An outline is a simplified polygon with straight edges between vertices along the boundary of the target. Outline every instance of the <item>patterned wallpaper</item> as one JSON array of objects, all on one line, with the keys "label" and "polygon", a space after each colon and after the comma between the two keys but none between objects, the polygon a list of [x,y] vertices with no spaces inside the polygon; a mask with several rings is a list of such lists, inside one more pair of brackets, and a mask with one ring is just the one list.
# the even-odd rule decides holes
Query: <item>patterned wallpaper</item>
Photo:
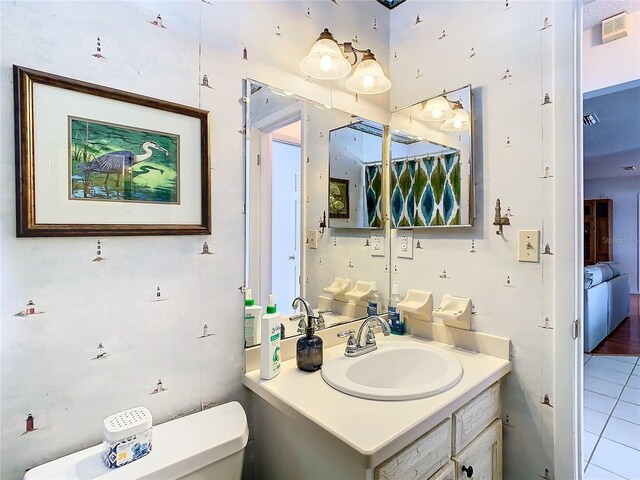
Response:
[{"label": "patterned wallpaper", "polygon": [[[395,254],[401,229],[392,231],[392,283],[399,284],[402,292],[415,287],[433,292],[435,306],[445,294],[469,296],[473,302],[472,329],[511,338],[513,370],[503,387],[504,478],[554,478],[554,360],[561,355],[553,350],[557,324],[567,336],[569,319],[556,319],[554,274],[559,256],[553,254],[559,244],[570,245],[571,238],[555,239],[556,158],[554,139],[571,141],[566,121],[572,99],[567,97],[560,108],[554,90],[573,88],[566,80],[572,70],[570,59],[561,70],[554,69],[554,58],[574,58],[571,42],[557,40],[572,34],[566,23],[571,17],[571,3],[561,2],[499,0],[470,2],[407,2],[391,12],[391,111],[395,110],[467,84],[472,86],[475,114],[474,139],[477,216],[474,227],[448,230],[414,230],[414,259],[400,258]],[[537,265],[517,262],[518,229],[540,229],[542,244],[550,246]],[[493,220],[495,203],[498,197],[511,222],[502,235],[496,235]],[[559,10],[565,18],[560,29],[554,25]],[[563,291],[565,300],[571,298],[568,284]],[[570,268],[570,258],[565,257],[563,268]],[[568,442],[564,447],[568,460],[571,452]],[[571,158],[564,158],[564,165],[570,166]],[[561,220],[570,224],[571,217]]]},{"label": "patterned wallpaper", "polygon": [[[505,478],[553,478],[555,392],[553,386],[555,325],[554,280],[558,255],[543,255],[541,264],[519,264],[515,258],[518,228],[539,228],[551,254],[567,242],[553,236],[557,168],[554,144],[562,135],[556,109],[567,103],[555,95],[568,75],[553,68],[556,58],[572,58],[557,12],[567,14],[562,2],[499,0],[472,2],[407,2],[390,12],[377,2],[318,1],[280,2],[222,2],[205,0],[189,2],[0,2],[3,51],[1,67],[1,216],[2,320],[1,358],[2,479],[20,479],[25,469],[100,441],[100,423],[107,414],[137,405],[149,407],[157,424],[209,404],[241,397],[242,344],[243,219],[242,78],[249,77],[375,121],[388,123],[388,112],[469,83],[474,87],[476,115],[476,168],[478,215],[475,228],[451,231],[414,231],[414,259],[393,259],[392,283],[433,291],[436,301],[445,293],[471,296],[474,303],[473,329],[511,337],[513,369],[504,387]],[[211,110],[213,235],[204,237],[15,239],[13,125],[11,72],[12,63]],[[361,99],[346,91],[341,82],[311,82],[299,74],[298,62],[321,30],[328,25],[337,38],[374,51],[395,84],[390,94]],[[387,278],[392,265],[383,257],[370,257],[369,232],[327,232],[310,253],[308,274],[324,285],[358,265],[366,266],[371,277]],[[307,195],[326,195],[326,173],[319,163],[308,165]],[[490,220],[497,197],[512,217],[503,237],[495,235]],[[323,207],[310,202],[306,217],[307,230],[317,226]],[[311,135],[327,134],[330,127],[317,125]]]},{"label": "patterned wallpaper", "polygon": [[[329,25],[338,38],[359,40],[383,59],[388,58],[388,10],[376,3],[357,5],[346,2],[225,2],[199,1],[97,2],[0,2],[2,53],[0,73],[1,127],[1,308],[1,479],[20,479],[26,469],[101,441],[101,419],[112,413],[139,405],[148,406],[157,424],[217,402],[244,398],[240,378],[243,366],[242,296],[240,290],[244,280],[244,169],[242,131],[242,78],[250,77],[326,104],[380,121],[388,118],[388,96],[357,100],[338,82],[310,82],[299,74],[298,62],[323,28]],[[213,235],[201,237],[138,237],[15,239],[13,112],[11,65],[15,64],[209,110],[211,130]]]}]

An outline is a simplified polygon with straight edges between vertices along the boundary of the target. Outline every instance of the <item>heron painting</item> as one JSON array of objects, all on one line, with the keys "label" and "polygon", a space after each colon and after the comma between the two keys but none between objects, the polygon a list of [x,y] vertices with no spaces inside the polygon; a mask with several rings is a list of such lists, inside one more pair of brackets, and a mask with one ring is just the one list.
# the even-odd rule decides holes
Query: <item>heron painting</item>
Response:
[{"label": "heron painting", "polygon": [[69,123],[70,200],[102,200],[122,202],[179,203],[179,136],[160,132],[71,117]]}]

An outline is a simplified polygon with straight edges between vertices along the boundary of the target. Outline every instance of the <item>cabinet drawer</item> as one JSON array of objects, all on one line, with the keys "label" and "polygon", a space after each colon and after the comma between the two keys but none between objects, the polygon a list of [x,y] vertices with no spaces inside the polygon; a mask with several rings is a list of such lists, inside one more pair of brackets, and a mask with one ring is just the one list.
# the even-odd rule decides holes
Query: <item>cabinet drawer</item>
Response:
[{"label": "cabinet drawer", "polygon": [[427,479],[449,460],[451,455],[451,420],[447,419],[438,426],[386,461],[375,469],[375,480],[410,480]]},{"label": "cabinet drawer", "polygon": [[470,402],[453,414],[453,455],[459,452],[469,444],[474,438],[496,419],[500,417],[500,384],[496,383],[490,387]]},{"label": "cabinet drawer", "polygon": [[456,480],[455,475],[455,465],[453,461],[449,461],[437,472],[427,480]]},{"label": "cabinet drawer", "polygon": [[501,420],[496,420],[462,451],[457,455],[453,457],[455,463],[456,475],[457,480],[502,480],[502,427]]}]

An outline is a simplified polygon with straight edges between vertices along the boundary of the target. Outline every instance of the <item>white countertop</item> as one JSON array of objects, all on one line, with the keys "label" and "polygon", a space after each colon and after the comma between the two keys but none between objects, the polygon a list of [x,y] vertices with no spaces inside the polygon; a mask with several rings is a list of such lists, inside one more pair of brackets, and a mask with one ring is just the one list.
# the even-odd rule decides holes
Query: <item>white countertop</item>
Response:
[{"label": "white countertop", "polygon": [[[279,376],[267,381],[259,379],[259,370],[248,371],[243,378],[243,384],[278,409],[297,420],[306,420],[315,423],[342,441],[364,457],[366,468],[372,468],[420,437],[443,421],[454,412],[509,372],[512,368],[509,361],[488,355],[465,350],[411,335],[384,337],[378,333],[377,342],[403,342],[407,341],[422,342],[445,349],[459,360],[463,368],[462,378],[454,387],[443,393],[422,399],[405,401],[382,401],[362,399],[342,393],[326,384],[319,371],[312,373],[297,370],[296,358],[283,362]],[[324,362],[344,354],[344,343],[324,350]]]}]

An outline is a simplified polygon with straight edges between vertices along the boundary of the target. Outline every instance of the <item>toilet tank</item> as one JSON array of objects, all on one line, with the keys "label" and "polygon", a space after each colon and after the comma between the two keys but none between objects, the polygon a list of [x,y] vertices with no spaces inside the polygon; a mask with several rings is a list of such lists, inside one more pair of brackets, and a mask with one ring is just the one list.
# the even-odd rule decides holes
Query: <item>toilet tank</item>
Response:
[{"label": "toilet tank", "polygon": [[150,480],[179,479],[206,468],[210,469],[215,464],[242,452],[246,445],[248,437],[248,427],[245,413],[239,402],[232,402],[161,424],[153,427],[153,448],[150,454],[127,465],[114,469],[109,469],[102,461],[102,445],[97,445],[31,469],[24,476],[24,480],[109,480]]}]

